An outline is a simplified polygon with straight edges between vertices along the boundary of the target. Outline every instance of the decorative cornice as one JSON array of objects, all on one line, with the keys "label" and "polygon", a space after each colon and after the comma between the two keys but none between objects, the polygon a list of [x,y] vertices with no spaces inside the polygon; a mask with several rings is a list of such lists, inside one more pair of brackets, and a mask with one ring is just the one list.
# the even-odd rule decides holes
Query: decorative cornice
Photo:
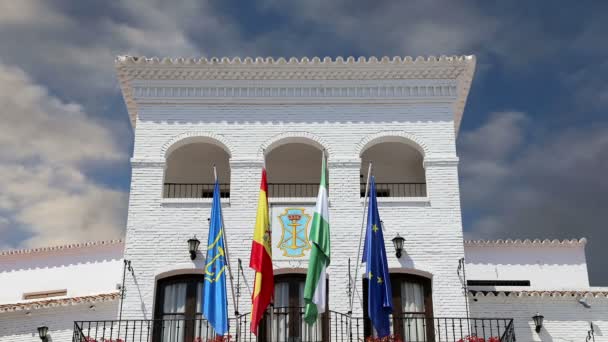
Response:
[{"label": "decorative cornice", "polygon": [[[139,79],[282,79],[405,79],[409,78],[426,79],[442,79],[455,78],[462,72],[464,67],[475,62],[475,56],[466,56],[416,57],[383,57],[379,59],[375,57],[344,58],[340,57],[334,59],[326,57],[322,60],[317,57],[310,59],[306,57],[299,59],[293,57],[288,60],[281,57],[275,60],[271,57],[265,58],[237,57],[230,59],[226,57],[220,58],[168,58],[124,56],[118,56],[115,61],[116,68]],[[352,71],[350,67],[357,67],[359,71]]]},{"label": "decorative cornice", "polygon": [[162,86],[138,85],[133,86],[133,98],[139,103],[186,103],[190,102],[199,103],[268,103],[263,100],[275,101],[280,98],[281,102],[294,103],[315,103],[319,102],[336,103],[353,103],[358,100],[366,102],[377,100],[384,103],[400,103],[404,101],[431,101],[435,99],[446,102],[452,102],[457,96],[457,86],[448,84],[414,85],[410,86],[402,85],[359,85],[353,86],[351,82],[348,86],[332,85],[309,85],[301,83],[294,85],[245,85],[240,82],[226,85],[217,84],[205,86],[166,85]]},{"label": "decorative cornice", "polygon": [[530,240],[532,239],[518,239],[514,240],[510,239],[502,240],[504,239],[492,240],[465,240],[464,243],[465,247],[470,246],[475,247],[479,246],[484,247],[516,246],[525,247],[562,247],[581,246],[585,246],[587,242],[587,238],[583,238],[579,239],[567,239],[563,240],[553,239],[554,240],[546,239],[542,240],[538,239]]},{"label": "decorative cornice", "polygon": [[574,290],[570,291],[566,290],[548,290],[544,291],[540,290],[532,291],[510,291],[506,290],[502,291],[491,291],[469,290],[469,296],[474,297],[548,297],[552,298],[561,297],[570,297],[579,298],[583,297],[590,298],[608,298],[608,291],[598,291]]},{"label": "decorative cornice", "polygon": [[[137,119],[137,97],[153,93],[157,100],[177,98],[199,94],[203,98],[216,98],[226,97],[231,102],[236,97],[248,97],[254,95],[258,97],[285,97],[314,98],[334,97],[343,98],[346,104],[362,97],[368,96],[384,98],[389,97],[416,97],[420,94],[449,97],[456,100],[454,107],[454,122],[458,129],[474,73],[476,61],[474,56],[462,56],[420,57],[368,58],[314,58],[291,59],[254,58],[210,58],[167,58],[120,56],[114,61],[123,95],[134,127]],[[274,81],[294,80],[299,81],[316,80],[333,81],[346,80],[373,81],[379,84],[358,87],[345,86],[285,87],[270,87],[266,84],[257,84],[251,88],[245,81]],[[133,83],[137,81],[240,81],[239,85],[224,87],[215,85],[208,87],[150,87],[136,88]],[[426,87],[388,86],[380,85],[383,80],[408,80],[455,80],[457,85],[442,85]]]},{"label": "decorative cornice", "polygon": [[223,149],[227,153],[230,158],[234,149],[227,139],[221,135],[212,132],[200,131],[191,131],[187,132],[184,132],[171,138],[162,146],[160,158],[165,159],[173,150],[190,143],[203,142],[215,145]]},{"label": "decorative cornice", "polygon": [[269,153],[273,149],[287,143],[305,143],[316,147],[322,150],[325,149],[328,155],[329,160],[333,154],[332,149],[328,143],[324,139],[309,132],[303,131],[290,131],[277,134],[262,144],[258,152],[258,156],[263,157],[263,155]]},{"label": "decorative cornice", "polygon": [[429,153],[429,150],[425,142],[415,135],[414,134],[402,131],[392,131],[388,130],[386,131],[381,131],[364,137],[357,145],[357,151],[359,156],[361,156],[365,150],[377,144],[387,142],[402,142],[409,145],[420,152],[423,157]]},{"label": "decorative cornice", "polygon": [[104,241],[100,241],[86,242],[70,244],[55,246],[44,247],[25,249],[16,249],[12,250],[0,251],[0,256],[7,256],[22,255],[40,253],[57,252],[61,252],[67,250],[87,248],[96,247],[105,247],[119,245],[123,244],[123,240],[106,240]]},{"label": "decorative cornice", "polygon": [[102,302],[115,301],[120,298],[120,294],[117,291],[112,293],[109,293],[93,295],[73,297],[43,300],[0,305],[0,313],[42,309],[47,308],[85,304],[92,304]]}]

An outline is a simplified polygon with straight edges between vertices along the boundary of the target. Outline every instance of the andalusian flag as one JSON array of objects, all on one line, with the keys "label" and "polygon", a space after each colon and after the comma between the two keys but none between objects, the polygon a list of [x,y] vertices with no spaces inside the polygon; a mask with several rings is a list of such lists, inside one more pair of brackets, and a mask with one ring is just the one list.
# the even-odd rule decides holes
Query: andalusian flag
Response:
[{"label": "andalusian flag", "polygon": [[258,327],[259,323],[263,316],[266,309],[272,300],[274,292],[274,279],[272,262],[271,241],[271,232],[269,224],[269,211],[267,197],[268,186],[265,167],[262,170],[262,176],[256,221],[253,237],[252,248],[250,260],[250,267],[256,271],[255,278],[254,292],[252,299],[251,322],[250,331],[257,335]]},{"label": "andalusian flag", "polygon": [[326,269],[330,263],[330,237],[328,207],[328,196],[325,155],[323,155],[321,179],[315,212],[313,218],[309,239],[312,244],[304,292],[304,297],[306,305],[305,310],[305,321],[309,324],[314,324],[317,319],[317,315],[325,311],[326,297]]}]

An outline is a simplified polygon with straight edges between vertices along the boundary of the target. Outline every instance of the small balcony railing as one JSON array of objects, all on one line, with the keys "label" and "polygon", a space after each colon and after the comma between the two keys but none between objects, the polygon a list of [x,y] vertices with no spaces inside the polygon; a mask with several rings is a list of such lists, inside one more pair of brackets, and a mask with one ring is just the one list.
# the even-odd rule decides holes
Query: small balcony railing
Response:
[{"label": "small balcony railing", "polygon": [[[74,327],[73,342],[200,342],[241,341],[315,342],[320,341],[380,341],[373,338],[369,320],[332,311],[322,314],[314,325],[310,326],[303,320],[304,308],[275,308],[267,313],[260,326],[258,338],[249,331],[250,315],[246,314],[230,319],[230,332],[224,336],[218,337],[205,319],[186,320],[182,319],[166,320],[76,321]],[[515,342],[515,337],[513,320],[504,318],[493,319],[485,318],[435,318],[403,315],[391,318],[391,338],[381,341],[427,342]]]},{"label": "small balcony railing", "polygon": [[[163,194],[163,198],[213,198],[214,184],[212,183],[164,183]],[[220,184],[220,198],[230,198],[230,184]]]},{"label": "small balcony railing", "polygon": [[[427,197],[426,183],[376,183],[376,193],[377,197]],[[365,196],[366,187],[366,183],[360,183],[360,190],[361,198]]]}]

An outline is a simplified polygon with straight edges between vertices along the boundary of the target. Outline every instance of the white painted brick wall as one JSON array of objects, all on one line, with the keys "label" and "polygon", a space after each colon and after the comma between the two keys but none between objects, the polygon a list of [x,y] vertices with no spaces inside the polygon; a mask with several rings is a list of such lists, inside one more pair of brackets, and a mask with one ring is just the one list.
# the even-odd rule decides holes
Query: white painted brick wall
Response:
[{"label": "white painted brick wall", "polygon": [[530,280],[530,287],[500,287],[500,290],[518,289],[523,290],[584,290],[589,288],[588,276],[584,244],[544,246],[539,244],[532,245],[502,246],[491,245],[487,246],[473,246],[469,245],[465,247],[467,279],[472,280]]},{"label": "white painted brick wall", "polygon": [[[530,297],[526,296],[520,297],[489,294],[485,297],[480,295],[470,298],[470,309],[472,317],[496,317],[515,318],[515,333],[518,342],[541,341],[586,341],[587,333],[590,327],[590,321],[594,324],[596,342],[608,341],[608,298],[587,298],[587,302],[592,306],[589,310],[578,303],[578,298],[572,296],[558,297]],[[532,319],[537,311],[544,316],[544,327],[538,335],[535,331],[535,326]]]},{"label": "white painted brick wall", "polygon": [[109,246],[95,246],[84,248],[25,254],[8,255],[0,257],[0,304],[10,304],[24,301],[23,294],[25,293],[58,290],[67,290],[67,297],[87,296],[95,294],[116,292],[116,284],[121,284],[122,276],[122,261],[123,247],[122,243]]},{"label": "white painted brick wall", "polygon": [[[261,165],[260,147],[276,135],[292,131],[307,132],[320,138],[329,150],[331,236],[332,242],[332,264],[330,268],[330,309],[342,312],[348,311],[347,282],[347,264],[350,257],[354,268],[362,215],[362,205],[359,195],[360,160],[357,145],[367,136],[384,131],[406,132],[415,136],[427,147],[426,160],[453,160],[444,164],[434,163],[427,165],[428,201],[380,203],[380,214],[387,229],[385,236],[390,266],[421,269],[433,274],[434,311],[437,316],[464,316],[465,304],[456,272],[459,258],[463,257],[462,232],[458,180],[455,149],[452,105],[443,102],[405,105],[223,105],[207,106],[185,105],[140,105],[135,139],[134,160],[158,162],[149,164],[135,162],[133,168],[128,220],[125,257],[133,262],[135,279],[128,277],[124,317],[139,318],[152,318],[156,274],[166,269],[201,267],[201,259],[192,264],[187,253],[186,240],[196,233],[204,247],[207,237],[207,219],[210,209],[208,203],[170,204],[162,202],[163,165],[159,161],[163,145],[180,134],[196,131],[220,135],[232,146],[231,194],[230,203],[223,206],[233,268],[236,269],[236,258],[242,258],[249,283],[253,281],[253,272],[247,268],[257,204]],[[400,261],[396,260],[390,239],[398,233],[406,238],[405,255]],[[248,312],[250,306],[248,298],[242,298],[240,312]],[[355,313],[361,315],[360,302],[355,301]]]}]

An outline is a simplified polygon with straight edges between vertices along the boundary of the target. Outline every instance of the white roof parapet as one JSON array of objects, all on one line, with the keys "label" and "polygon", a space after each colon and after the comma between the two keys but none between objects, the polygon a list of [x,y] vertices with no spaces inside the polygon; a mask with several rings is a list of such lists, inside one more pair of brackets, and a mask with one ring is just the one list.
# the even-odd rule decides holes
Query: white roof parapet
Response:
[{"label": "white roof parapet", "polygon": [[514,297],[573,297],[578,298],[582,297],[593,298],[608,298],[608,291],[580,290],[547,290],[545,291],[541,290],[531,291],[514,291],[504,290],[500,291],[492,290],[469,290],[469,296],[478,297],[502,296],[507,297],[513,296]]},{"label": "white roof parapet", "polygon": [[77,243],[55,246],[41,247],[37,248],[23,249],[16,249],[10,250],[0,251],[0,257],[5,256],[11,256],[29,254],[39,253],[54,252],[58,252],[73,249],[77,249],[93,247],[99,247],[119,245],[123,245],[123,240],[117,239],[115,240],[111,240],[97,241]]},{"label": "white roof parapet", "polygon": [[120,298],[120,292],[113,292],[111,293],[105,293],[92,295],[73,297],[50,299],[41,300],[0,305],[0,313],[20,311],[41,309],[53,307],[78,305],[81,304],[90,304],[102,302],[114,301]]},{"label": "white roof parapet", "polygon": [[379,59],[375,57],[322,58],[316,57],[311,59],[304,57],[300,59],[294,57],[273,59],[272,57],[220,58],[170,58],[123,56],[116,57],[115,64],[120,84],[133,127],[137,117],[137,105],[134,98],[132,80],[139,80],[388,80],[411,79],[448,79],[457,80],[457,98],[454,109],[455,130],[458,131],[474,73],[476,64],[475,56],[408,57],[383,57]]},{"label": "white roof parapet", "polygon": [[542,240],[538,239],[514,239],[480,240],[465,240],[464,242],[465,246],[490,246],[494,247],[499,246],[504,246],[508,247],[511,246],[532,247],[536,246],[543,247],[562,247],[581,246],[585,246],[587,242],[587,238],[582,238],[580,239],[567,239],[563,240],[555,239],[551,240],[547,239]]}]

